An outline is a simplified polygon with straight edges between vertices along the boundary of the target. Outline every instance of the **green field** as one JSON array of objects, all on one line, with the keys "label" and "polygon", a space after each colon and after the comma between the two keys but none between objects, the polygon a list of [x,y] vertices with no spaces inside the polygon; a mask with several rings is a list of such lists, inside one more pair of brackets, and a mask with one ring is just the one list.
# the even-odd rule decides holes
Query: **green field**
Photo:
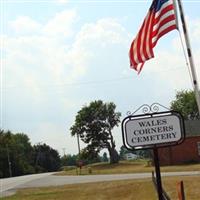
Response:
[{"label": "green field", "polygon": [[[139,160],[135,161],[123,161],[118,164],[114,164],[110,165],[109,163],[99,163],[86,166],[82,167],[81,172],[80,169],[75,167],[69,168],[67,168],[63,171],[56,174],[58,175],[76,175],[81,173],[82,175],[95,174],[116,174],[131,173],[135,173],[150,172],[154,171],[154,167],[150,164],[148,160]],[[200,164],[189,164],[185,165],[167,166],[161,166],[161,172],[167,172],[186,171],[200,171]]]}]

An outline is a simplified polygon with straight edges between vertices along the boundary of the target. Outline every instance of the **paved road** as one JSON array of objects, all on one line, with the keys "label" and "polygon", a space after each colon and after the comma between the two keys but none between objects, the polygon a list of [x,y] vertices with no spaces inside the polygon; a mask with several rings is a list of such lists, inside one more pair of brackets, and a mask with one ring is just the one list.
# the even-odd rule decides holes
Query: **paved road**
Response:
[{"label": "paved road", "polygon": [[32,181],[41,179],[53,174],[54,173],[43,173],[41,174],[37,174],[21,176],[9,178],[6,178],[0,179],[0,198],[4,196],[10,195],[15,193],[16,189],[20,188],[20,186],[25,185],[30,182]]},{"label": "paved road", "polygon": [[[105,175],[98,175],[70,176],[61,176],[53,175],[53,173],[42,173],[44,174],[39,174],[23,176],[10,178],[2,179],[0,179],[0,197],[9,195],[14,194],[17,189],[24,188],[35,187],[56,186],[70,184],[84,183],[95,182],[107,181],[118,180],[139,179],[145,178],[149,178],[151,177],[151,173],[145,173],[127,174]],[[170,172],[166,173],[162,173],[162,176],[189,176],[193,175],[196,176],[200,176],[200,172]]]}]

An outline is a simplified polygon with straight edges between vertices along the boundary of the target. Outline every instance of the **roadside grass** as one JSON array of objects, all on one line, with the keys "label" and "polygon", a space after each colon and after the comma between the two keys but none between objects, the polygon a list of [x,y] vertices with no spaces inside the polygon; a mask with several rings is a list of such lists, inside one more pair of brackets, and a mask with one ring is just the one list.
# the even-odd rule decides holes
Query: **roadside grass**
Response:
[{"label": "roadside grass", "polygon": [[[149,166],[148,161],[144,160],[138,160],[134,161],[121,161],[117,164],[103,163],[97,163],[89,165],[83,166],[81,170],[81,175],[86,175],[93,174],[97,175],[104,174],[117,174],[130,173],[145,172],[149,172],[153,170],[153,167]],[[56,173],[56,175],[75,175],[80,174],[80,169],[75,167],[73,168],[66,168],[66,170]]]},{"label": "roadside grass", "polygon": [[163,177],[163,184],[164,188],[167,193],[171,198],[172,200],[174,199],[178,199],[177,190],[177,183],[182,180],[184,184],[185,198],[185,199],[192,200],[199,200],[200,198],[200,176],[181,176],[179,177]]},{"label": "roadside grass", "polygon": [[[133,173],[137,173],[150,172],[154,170],[154,166],[151,166],[150,162],[147,160],[138,160],[134,161],[122,161],[117,164],[101,163],[94,164],[85,166],[82,167],[81,172],[80,169],[75,167],[73,168],[67,168],[63,171],[56,173],[56,175],[75,175],[79,174],[84,175],[95,174],[116,174]],[[161,166],[161,172],[165,172],[188,171],[200,171],[200,164],[183,164],[185,165],[167,166]]]},{"label": "roadside grass", "polygon": [[127,200],[131,199],[146,200],[152,200],[156,199],[156,196],[153,185],[150,179],[146,180],[122,181],[103,182],[97,183],[79,184],[69,185],[58,187],[38,188],[32,189],[28,189],[20,190],[16,195],[9,197],[1,199],[3,200],[60,200],[99,200],[112,200],[110,199],[120,200],[124,199]]},{"label": "roadside grass", "polygon": [[[113,200],[149,200],[153,200],[157,199],[157,195],[151,179],[142,179],[140,180],[135,180],[113,181],[96,183],[78,184],[54,187],[38,188],[26,189],[19,190],[14,196],[2,198],[2,200],[64,200],[91,200]],[[186,199],[193,200],[200,200],[200,176],[181,176],[179,177],[163,177],[163,185],[166,191],[172,200],[178,198],[176,190],[176,186],[178,181],[183,180],[184,182]]]}]

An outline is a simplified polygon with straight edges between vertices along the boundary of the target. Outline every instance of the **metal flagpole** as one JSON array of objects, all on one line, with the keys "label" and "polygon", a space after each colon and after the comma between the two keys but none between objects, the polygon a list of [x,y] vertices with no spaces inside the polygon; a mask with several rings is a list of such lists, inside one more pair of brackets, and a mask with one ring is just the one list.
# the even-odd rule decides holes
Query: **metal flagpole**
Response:
[{"label": "metal flagpole", "polygon": [[194,91],[197,103],[199,114],[200,116],[200,96],[199,87],[198,85],[196,72],[193,59],[190,43],[187,29],[186,25],[185,20],[183,9],[182,3],[181,0],[177,0],[180,13],[180,16],[182,24],[184,35],[185,40],[187,49],[187,53],[189,60],[189,62],[191,70],[193,82]]}]

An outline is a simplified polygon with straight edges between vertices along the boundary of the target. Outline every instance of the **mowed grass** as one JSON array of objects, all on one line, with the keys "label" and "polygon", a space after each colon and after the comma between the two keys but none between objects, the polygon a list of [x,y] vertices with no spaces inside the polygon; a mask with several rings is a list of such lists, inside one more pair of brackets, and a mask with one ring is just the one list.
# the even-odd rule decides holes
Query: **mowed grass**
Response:
[{"label": "mowed grass", "polygon": [[[50,187],[42,188],[26,189],[18,191],[15,195],[10,197],[2,198],[2,200],[67,200],[109,200],[143,200],[153,200],[157,199],[157,194],[153,185],[152,181],[149,179],[142,179],[140,180],[113,181],[97,183],[79,184],[69,185],[57,187]],[[163,177],[163,185],[166,191],[169,195],[172,200],[178,199],[176,190],[176,186],[178,181],[183,180],[184,182],[186,199],[191,200],[200,200],[200,177],[195,177],[193,176],[189,177],[183,176],[181,177]]]},{"label": "mowed grass", "polygon": [[163,180],[163,186],[168,195],[170,196],[172,200],[174,199],[178,199],[177,190],[177,183],[181,181],[182,180],[184,185],[185,197],[185,199],[190,200],[200,200],[200,176],[183,176],[181,177],[164,177]]},{"label": "mowed grass", "polygon": [[19,191],[16,195],[6,198],[1,199],[3,200],[59,200],[105,200],[112,199],[119,200],[126,199],[124,200],[134,199],[143,200],[141,199],[148,200],[152,200],[156,199],[156,196],[153,185],[150,179],[147,180],[121,181],[94,183],[82,184],[70,185],[59,187],[38,188],[34,189],[26,189]]},{"label": "mowed grass", "polygon": [[[154,171],[154,166],[150,165],[149,161],[145,160],[138,160],[136,161],[121,161],[120,163],[116,164],[103,163],[99,163],[82,167],[81,172],[82,175],[95,174],[116,174],[133,173],[137,173],[150,172]],[[167,166],[161,166],[161,172],[174,172],[179,171],[177,172],[184,171],[200,171],[200,164],[189,164],[185,165]],[[55,174],[58,175],[75,175],[80,174],[80,170],[76,168],[72,169],[66,170]]]}]

